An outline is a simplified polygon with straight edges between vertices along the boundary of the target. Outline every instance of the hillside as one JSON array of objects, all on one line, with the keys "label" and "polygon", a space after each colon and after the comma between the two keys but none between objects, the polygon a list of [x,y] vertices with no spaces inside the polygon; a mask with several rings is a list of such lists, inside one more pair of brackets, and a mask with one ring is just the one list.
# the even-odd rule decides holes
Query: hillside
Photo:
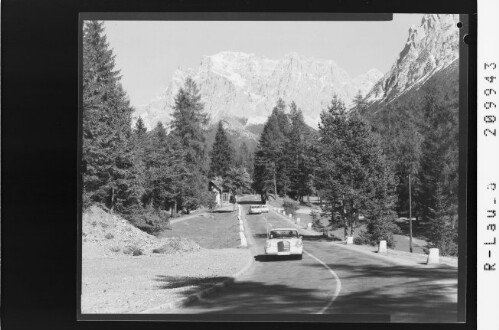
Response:
[{"label": "hillside", "polygon": [[459,20],[458,15],[445,15],[433,14],[424,16],[419,26],[412,26],[409,31],[407,41],[398,58],[390,70],[378,81],[367,95],[365,99],[368,103],[390,102],[395,99],[408,90],[418,88],[439,71],[443,70],[456,61],[459,56],[459,30],[456,25]]},{"label": "hillside", "polygon": [[93,206],[83,213],[82,222],[82,251],[83,259],[91,259],[95,258],[116,256],[126,254],[131,255],[152,254],[154,249],[160,249],[161,253],[171,253],[197,251],[201,249],[198,244],[188,239],[175,237],[159,239],[142,231],[118,215],[112,215],[97,206]]}]

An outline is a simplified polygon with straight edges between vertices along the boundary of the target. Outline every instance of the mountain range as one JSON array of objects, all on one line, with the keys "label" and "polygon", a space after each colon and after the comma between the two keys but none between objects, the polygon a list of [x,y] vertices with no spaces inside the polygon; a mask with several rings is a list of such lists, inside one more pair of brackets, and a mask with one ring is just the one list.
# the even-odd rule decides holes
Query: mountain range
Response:
[{"label": "mountain range", "polygon": [[141,116],[148,128],[154,127],[158,121],[165,123],[170,121],[175,96],[187,76],[192,77],[200,89],[206,112],[210,115],[212,126],[221,119],[230,136],[236,141],[248,141],[255,145],[262,127],[280,97],[288,104],[293,101],[303,110],[305,122],[316,129],[321,111],[326,108],[335,93],[350,107],[353,99],[359,91],[370,104],[377,103],[390,102],[411,90],[417,90],[430,78],[457,61],[459,54],[459,31],[457,27],[458,15],[447,15],[431,14],[423,16],[421,25],[410,27],[407,40],[391,69],[384,74],[375,69],[353,78],[332,60],[317,59],[303,56],[296,53],[290,53],[279,59],[270,59],[252,54],[225,51],[202,58],[199,67],[186,69],[178,68],[165,89],[157,98],[135,112],[134,117]]},{"label": "mountain range", "polygon": [[210,56],[203,56],[199,68],[177,69],[165,91],[138,113],[149,127],[154,126],[157,121],[169,122],[175,95],[187,77],[192,77],[199,87],[205,107],[205,111],[209,113],[213,122],[229,118],[247,118],[247,125],[264,123],[280,97],[287,103],[293,101],[304,111],[305,119],[310,125],[316,126],[321,110],[325,108],[335,93],[350,105],[352,98],[360,91],[364,96],[383,75],[379,70],[373,69],[359,76],[352,78],[332,60],[323,60],[305,57],[295,53],[286,54],[283,58],[276,60],[245,53],[224,51]]}]

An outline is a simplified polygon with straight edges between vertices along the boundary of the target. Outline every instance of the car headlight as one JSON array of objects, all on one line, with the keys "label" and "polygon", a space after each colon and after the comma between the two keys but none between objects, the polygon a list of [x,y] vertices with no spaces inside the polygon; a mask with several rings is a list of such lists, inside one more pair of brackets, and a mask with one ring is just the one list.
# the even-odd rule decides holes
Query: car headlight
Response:
[{"label": "car headlight", "polygon": [[297,240],[295,246],[297,247],[301,247],[303,245],[301,240]]},{"label": "car headlight", "polygon": [[266,242],[266,247],[269,248],[271,247],[271,242],[269,241]]}]

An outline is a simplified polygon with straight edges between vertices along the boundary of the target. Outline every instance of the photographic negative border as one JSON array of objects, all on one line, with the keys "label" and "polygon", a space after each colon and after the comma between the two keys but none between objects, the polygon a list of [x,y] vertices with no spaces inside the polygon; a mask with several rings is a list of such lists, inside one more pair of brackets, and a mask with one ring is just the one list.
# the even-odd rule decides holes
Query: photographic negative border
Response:
[{"label": "photographic negative border", "polygon": [[[79,69],[79,77],[81,78],[82,66],[82,43],[83,21],[92,19],[99,20],[178,21],[326,21],[384,21],[392,19],[393,14],[382,13],[374,14],[352,13],[314,13],[226,12],[176,12],[161,13],[155,12],[107,12],[82,12],[79,16],[79,38],[78,43]],[[460,20],[464,25],[460,28],[459,63],[459,203],[458,209],[459,219],[458,296],[458,322],[466,322],[466,307],[467,275],[467,258],[468,244],[467,240],[468,234],[467,218],[468,166],[469,159],[468,146],[468,91],[468,67],[469,63],[468,54],[469,45],[464,42],[464,36],[469,34],[470,27],[468,15],[460,13]],[[78,230],[77,297],[77,319],[84,321],[96,320],[117,321],[127,320],[182,321],[219,321],[222,317],[224,321],[251,322],[352,322],[352,315],[335,314],[331,315],[311,315],[307,314],[297,315],[267,314],[219,314],[215,315],[181,314],[81,314],[81,281],[82,253],[81,249],[82,185],[82,166],[78,180]],[[79,103],[78,164],[81,165],[82,145],[81,129],[82,125],[82,79],[79,80]],[[389,315],[370,315],[355,314],[355,322],[389,322]]]}]

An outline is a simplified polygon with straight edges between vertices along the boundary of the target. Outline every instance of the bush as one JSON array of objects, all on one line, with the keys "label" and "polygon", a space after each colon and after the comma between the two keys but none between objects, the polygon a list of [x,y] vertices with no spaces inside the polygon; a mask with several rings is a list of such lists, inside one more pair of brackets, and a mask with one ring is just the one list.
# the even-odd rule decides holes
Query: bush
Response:
[{"label": "bush", "polygon": [[366,236],[366,235],[365,231],[360,231],[359,234],[359,236],[354,237],[353,242],[354,244],[359,245],[373,245],[370,241]]},{"label": "bush", "polygon": [[113,246],[115,247],[111,247],[110,250],[113,252],[118,252],[122,249],[118,246]]},{"label": "bush", "polygon": [[212,191],[212,192],[209,193],[209,196],[206,197],[205,202],[211,212],[212,212],[216,209],[217,205],[216,200],[216,193]]},{"label": "bush", "polygon": [[327,228],[327,226],[324,226],[321,221],[320,212],[316,210],[312,209],[310,213],[310,215],[312,219],[312,228],[316,231],[320,232],[321,231],[324,233],[322,234],[326,234]]},{"label": "bush", "polygon": [[295,215],[296,214],[296,210],[298,210],[299,206],[299,202],[288,198],[287,198],[283,200],[282,206],[287,214],[291,214]]},{"label": "bush", "polygon": [[156,235],[157,234],[169,226],[169,216],[168,212],[160,210],[156,210],[152,208],[135,208],[130,214],[123,216],[128,220],[136,227],[145,232],[152,235]]},{"label": "bush", "polygon": [[361,231],[359,234],[360,242],[366,242],[362,244],[369,244],[373,246],[377,245],[381,240],[386,240],[388,248],[394,246],[393,232],[396,231],[397,226],[393,222],[392,217],[388,215],[384,217],[372,218],[367,222],[366,230]]},{"label": "bush", "polygon": [[110,233],[107,233],[105,236],[106,239],[113,239],[114,237],[114,235]]},{"label": "bush", "polygon": [[143,252],[139,247],[135,246],[128,246],[124,248],[123,253],[128,255],[139,256],[143,254]]},{"label": "bush", "polygon": [[157,253],[166,254],[178,252],[187,252],[198,251],[202,248],[195,242],[185,238],[181,238],[173,237],[169,238],[167,242],[161,246],[152,250],[153,253]]}]

